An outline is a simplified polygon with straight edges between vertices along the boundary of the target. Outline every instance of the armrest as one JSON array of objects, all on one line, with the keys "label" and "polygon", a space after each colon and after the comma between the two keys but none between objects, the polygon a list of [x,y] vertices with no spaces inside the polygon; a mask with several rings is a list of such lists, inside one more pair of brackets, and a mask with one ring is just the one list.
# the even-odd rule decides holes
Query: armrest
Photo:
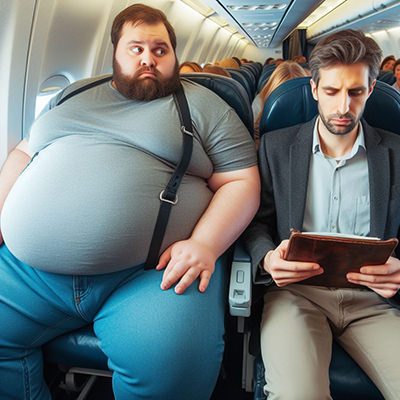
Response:
[{"label": "armrest", "polygon": [[252,280],[250,256],[249,256],[240,240],[235,243],[235,245],[230,279],[229,294],[229,304],[230,314],[233,316],[246,317],[250,316],[251,310],[251,300]]}]

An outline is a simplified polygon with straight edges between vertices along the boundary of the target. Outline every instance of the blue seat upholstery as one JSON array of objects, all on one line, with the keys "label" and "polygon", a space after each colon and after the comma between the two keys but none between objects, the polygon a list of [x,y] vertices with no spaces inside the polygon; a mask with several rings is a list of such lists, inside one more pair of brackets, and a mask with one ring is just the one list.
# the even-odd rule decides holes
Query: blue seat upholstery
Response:
[{"label": "blue seat upholstery", "polygon": [[380,70],[377,79],[390,85],[392,85],[395,83],[396,79],[392,71],[390,71]]},{"label": "blue seat upholstery", "polygon": [[251,85],[247,79],[244,75],[245,72],[235,68],[225,68],[227,72],[229,72],[232,78],[233,79],[241,84],[245,90],[247,94],[250,103],[251,103],[254,97],[253,92]]},{"label": "blue seat upholstery", "polygon": [[[270,95],[265,104],[263,113],[260,122],[260,135],[266,132],[310,121],[318,112],[318,105],[311,95],[310,77],[301,77],[283,83]],[[336,342],[334,342],[332,359],[329,372],[330,376],[332,396],[335,399],[355,399],[372,400],[383,399],[380,393],[366,374]],[[370,125],[400,134],[400,93],[385,83],[377,81],[373,92],[367,101],[363,116]],[[254,380],[255,386],[255,400],[266,400],[262,390],[265,384],[263,367],[261,357],[257,357],[255,363],[255,376]]]},{"label": "blue seat upholstery", "polygon": [[[312,119],[318,112],[318,106],[312,95],[309,77],[303,77],[290,80],[283,83],[273,91],[266,101],[264,107],[260,122],[260,135],[266,132],[306,122]],[[400,134],[400,93],[390,86],[383,82],[377,81],[373,92],[367,101],[363,116],[370,125],[391,131]]]},{"label": "blue seat upholstery", "polygon": [[[56,338],[43,347],[44,362],[82,369],[108,370],[106,357],[99,347],[99,341],[95,335],[91,325],[89,325],[75,331],[67,333]],[[229,78],[217,75],[195,73],[197,74],[186,74],[183,76],[212,90],[225,100],[237,113],[251,133],[253,133],[253,122],[251,108],[246,92],[239,83]],[[226,252],[217,261],[217,268],[228,268],[228,263],[231,259]]]},{"label": "blue seat upholstery", "polygon": [[257,88],[257,92],[260,92],[264,86],[267,82],[269,78],[276,68],[276,65],[274,64],[267,64],[263,69],[258,82]]},{"label": "blue seat upholstery", "polygon": [[234,80],[234,79],[219,75],[203,73],[190,73],[186,74],[182,74],[181,76],[206,87],[214,92],[218,95],[234,109],[252,136],[253,136],[254,126],[253,116],[250,102],[246,91],[241,84]]},{"label": "blue seat upholstery", "polygon": [[262,67],[261,63],[255,62],[257,63],[250,63],[242,64],[241,69],[245,69],[249,71],[251,71],[255,78],[256,82],[258,82],[258,80],[261,74],[262,68]]}]

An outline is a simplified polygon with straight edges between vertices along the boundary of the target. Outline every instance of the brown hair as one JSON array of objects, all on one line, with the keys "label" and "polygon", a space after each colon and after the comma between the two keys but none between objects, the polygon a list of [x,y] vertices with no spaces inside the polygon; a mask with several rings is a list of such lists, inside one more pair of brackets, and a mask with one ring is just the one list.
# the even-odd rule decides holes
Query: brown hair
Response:
[{"label": "brown hair", "polygon": [[370,87],[378,75],[380,66],[380,60],[382,56],[382,51],[376,42],[371,38],[365,36],[363,32],[350,29],[346,29],[332,34],[325,37],[317,43],[310,56],[309,64],[313,81],[318,86],[320,76],[319,72],[321,68],[327,68],[336,65],[351,65],[357,63],[364,63],[368,65],[369,69],[369,85]]},{"label": "brown hair", "polygon": [[385,57],[382,62],[380,66],[381,71],[382,70],[385,64],[389,61],[396,61],[395,57],[392,55],[388,55],[390,56]]},{"label": "brown hair", "polygon": [[400,65],[400,58],[396,60],[394,65],[393,68],[393,73],[394,73],[397,66]]},{"label": "brown hair", "polygon": [[186,61],[187,62],[183,62],[179,67],[179,71],[182,67],[186,67],[185,66],[190,68],[194,71],[192,72],[202,72],[203,70],[201,66],[197,63],[196,62],[192,62]]},{"label": "brown hair", "polygon": [[203,68],[203,72],[213,74],[229,77],[231,77],[231,74],[222,67],[220,66],[208,64]]},{"label": "brown hair", "polygon": [[308,75],[305,71],[297,62],[291,61],[285,61],[278,65],[260,92],[261,102],[261,110],[255,122],[255,138],[257,139],[259,136],[259,125],[265,102],[272,92],[280,85],[284,82],[297,77],[305,77]]},{"label": "brown hair", "polygon": [[176,45],[176,36],[173,28],[162,11],[142,4],[134,4],[120,12],[115,18],[111,30],[111,40],[115,49],[120,38],[123,27],[126,23],[131,24],[134,26],[144,23],[152,25],[156,24],[160,22],[166,27],[173,50],[175,51]]}]

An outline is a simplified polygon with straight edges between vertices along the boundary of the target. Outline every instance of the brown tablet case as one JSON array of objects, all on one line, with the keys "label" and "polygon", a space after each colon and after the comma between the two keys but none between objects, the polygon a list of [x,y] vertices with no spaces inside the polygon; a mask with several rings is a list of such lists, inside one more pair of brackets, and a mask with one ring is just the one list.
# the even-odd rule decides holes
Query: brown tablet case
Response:
[{"label": "brown tablet case", "polygon": [[316,262],[324,269],[324,273],[320,275],[309,278],[297,283],[304,284],[334,287],[361,287],[347,281],[346,274],[351,271],[359,272],[360,267],[366,265],[379,265],[384,264],[397,246],[398,240],[395,238],[387,240],[375,240],[359,238],[351,238],[313,234],[311,235],[292,230],[285,259],[289,261],[297,261]]}]

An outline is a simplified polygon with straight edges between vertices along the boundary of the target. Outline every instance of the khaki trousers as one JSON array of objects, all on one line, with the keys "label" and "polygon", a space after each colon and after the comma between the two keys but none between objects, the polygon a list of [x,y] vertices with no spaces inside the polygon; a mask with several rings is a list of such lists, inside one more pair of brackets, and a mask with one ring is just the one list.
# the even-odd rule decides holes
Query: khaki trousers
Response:
[{"label": "khaki trousers", "polygon": [[264,297],[264,307],[261,324],[261,349],[265,367],[265,377],[266,381],[265,392],[270,400],[282,399],[287,400],[318,400],[331,399],[329,387],[329,366],[331,358],[332,341],[333,336],[367,374],[379,389],[386,400],[400,400],[400,311],[384,302],[375,292],[364,289],[338,289],[296,284],[280,287],[269,288]]}]

